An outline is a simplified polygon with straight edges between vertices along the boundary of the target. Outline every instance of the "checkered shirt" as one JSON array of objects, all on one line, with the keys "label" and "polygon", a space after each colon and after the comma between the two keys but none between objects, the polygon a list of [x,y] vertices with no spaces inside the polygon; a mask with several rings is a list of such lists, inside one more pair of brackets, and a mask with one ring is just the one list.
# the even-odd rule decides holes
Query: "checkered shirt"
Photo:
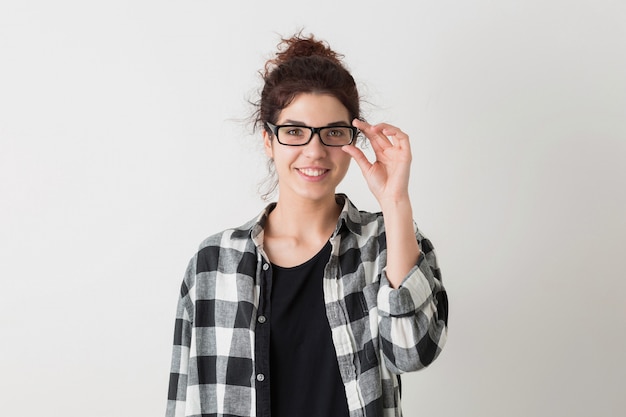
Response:
[{"label": "checkered shirt", "polygon": [[[343,206],[336,229],[331,238],[332,253],[325,269],[323,288],[326,311],[351,417],[401,417],[399,374],[428,366],[438,355],[446,342],[448,303],[432,244],[414,226],[422,254],[399,288],[393,290],[386,277],[386,239],[382,214],[358,211],[345,195],[338,194],[337,199]],[[269,407],[256,404],[269,404],[269,370],[261,368],[260,351],[269,358],[269,339],[256,336],[257,329],[270,323],[262,314],[267,290],[264,275],[272,270],[263,249],[263,231],[269,212],[274,208],[271,203],[257,218],[238,228],[226,230],[205,240],[189,263],[182,285],[177,311],[166,417],[253,417],[269,417]]]}]

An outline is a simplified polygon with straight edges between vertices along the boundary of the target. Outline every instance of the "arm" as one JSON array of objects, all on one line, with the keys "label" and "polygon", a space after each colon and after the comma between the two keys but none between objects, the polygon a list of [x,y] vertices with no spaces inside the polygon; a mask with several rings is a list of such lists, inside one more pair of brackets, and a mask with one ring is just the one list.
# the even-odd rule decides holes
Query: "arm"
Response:
[{"label": "arm", "polygon": [[189,296],[188,278],[194,274],[195,264],[193,259],[189,265],[186,275],[181,287],[180,295],[177,306],[170,375],[166,413],[166,417],[172,417],[185,415],[186,401],[186,395],[188,379],[188,369],[192,330],[191,302]]},{"label": "arm", "polygon": [[376,161],[370,163],[362,151],[354,146],[346,146],[342,149],[352,156],[358,164],[369,187],[381,206],[385,223],[387,246],[387,275],[390,283],[394,288],[398,288],[402,280],[413,267],[420,256],[420,249],[413,233],[413,216],[408,190],[410,167],[412,158],[409,137],[399,129],[387,124],[371,125],[363,121],[356,119],[352,122],[369,140],[375,153]]},{"label": "arm", "polygon": [[399,288],[403,279],[415,265],[421,253],[419,246],[414,234],[414,230],[411,204],[407,196],[404,200],[385,202],[381,204],[385,226],[387,249],[387,258],[386,273],[388,281],[393,288]]},{"label": "arm", "polygon": [[377,300],[379,316],[379,327],[381,347],[387,368],[395,373],[414,371],[430,365],[440,353],[445,344],[447,336],[448,305],[447,294],[442,284],[440,271],[438,267],[435,252],[429,240],[415,228],[415,238],[422,250],[419,259],[403,280],[399,288],[392,288],[384,269]]},{"label": "arm", "polygon": [[377,159],[371,164],[361,150],[351,145],[342,148],[353,157],[359,166],[369,187],[381,206],[385,228],[387,261],[383,271],[378,297],[379,327],[382,349],[388,369],[396,373],[415,370],[427,366],[437,357],[446,342],[448,306],[446,293],[442,285],[434,251],[429,241],[423,237],[414,224],[408,190],[410,167],[412,158],[409,137],[399,129],[387,124],[371,125],[361,120],[354,120],[353,125],[361,130],[371,144]]}]

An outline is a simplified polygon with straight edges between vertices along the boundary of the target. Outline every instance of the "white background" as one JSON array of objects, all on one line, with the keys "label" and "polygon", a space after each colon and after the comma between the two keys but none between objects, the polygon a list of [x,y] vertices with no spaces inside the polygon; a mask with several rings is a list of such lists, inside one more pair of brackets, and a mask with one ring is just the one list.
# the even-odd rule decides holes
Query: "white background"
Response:
[{"label": "white background", "polygon": [[[404,377],[405,416],[622,416],[626,411],[624,392],[626,337],[625,279],[626,189],[626,5],[622,0],[470,1],[193,1],[187,0],[31,1],[3,0],[0,6],[0,398],[2,416],[158,416],[164,414],[176,300],[185,265],[202,239],[224,228],[241,224],[264,207],[256,188],[265,173],[260,141],[247,122],[259,83],[258,73],[282,36],[300,29],[314,33],[344,55],[368,103],[364,108],[369,122],[393,122],[411,135],[414,154],[411,189],[416,221],[437,247],[451,308],[448,346],[431,368]],[[341,187],[361,209],[377,210],[355,164]]]}]

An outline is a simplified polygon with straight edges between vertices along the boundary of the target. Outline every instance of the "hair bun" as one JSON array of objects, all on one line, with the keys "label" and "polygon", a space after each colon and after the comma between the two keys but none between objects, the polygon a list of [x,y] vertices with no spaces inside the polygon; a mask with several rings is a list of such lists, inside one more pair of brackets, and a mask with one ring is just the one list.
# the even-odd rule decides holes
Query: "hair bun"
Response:
[{"label": "hair bun", "polygon": [[316,39],[313,35],[305,36],[299,33],[289,38],[283,38],[277,47],[278,51],[275,58],[268,61],[266,65],[266,72],[273,66],[279,66],[283,63],[295,58],[315,56],[326,58],[336,63],[341,65],[341,61],[342,55],[334,51],[323,41]]}]

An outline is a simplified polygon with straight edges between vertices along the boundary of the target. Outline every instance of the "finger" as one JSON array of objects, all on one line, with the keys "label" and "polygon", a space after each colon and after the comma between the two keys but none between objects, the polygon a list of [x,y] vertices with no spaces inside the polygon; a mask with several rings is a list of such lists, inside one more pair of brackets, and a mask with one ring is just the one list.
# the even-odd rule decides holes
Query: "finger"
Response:
[{"label": "finger", "polygon": [[372,165],[362,151],[356,147],[351,145],[347,145],[340,148],[345,152],[349,154],[356,162],[363,174],[369,171]]},{"label": "finger", "polygon": [[384,124],[371,125],[365,121],[355,119],[352,124],[357,128],[371,141],[375,140],[382,139],[381,145],[384,146],[386,142],[388,144],[389,142],[385,136],[382,131],[384,126]]},{"label": "finger", "polygon": [[353,125],[359,129],[365,136],[369,140],[373,147],[375,152],[383,151],[393,145],[391,142],[383,132],[384,124],[372,125],[362,120],[357,119],[353,120]]},{"label": "finger", "polygon": [[[381,133],[391,145],[395,148],[404,152],[411,152],[410,140],[408,135],[400,129],[394,126],[384,123],[375,126],[379,128]],[[389,149],[389,147],[385,147],[385,150]]]},{"label": "finger", "polygon": [[383,135],[391,141],[394,145],[398,144],[402,145],[404,141],[405,142],[409,142],[409,137],[407,134],[397,127],[386,123],[382,123],[375,126],[380,128]]}]

